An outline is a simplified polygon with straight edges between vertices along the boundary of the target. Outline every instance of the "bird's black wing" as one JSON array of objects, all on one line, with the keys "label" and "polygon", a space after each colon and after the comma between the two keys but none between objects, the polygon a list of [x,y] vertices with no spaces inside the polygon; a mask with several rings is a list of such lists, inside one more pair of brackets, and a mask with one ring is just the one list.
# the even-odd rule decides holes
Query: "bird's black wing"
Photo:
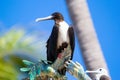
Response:
[{"label": "bird's black wing", "polygon": [[57,51],[57,47],[58,35],[58,27],[56,26],[54,26],[52,30],[52,32],[48,40],[47,41],[47,46],[46,44],[47,50],[47,60],[52,62],[52,63],[57,59],[57,55],[59,55],[55,52]]},{"label": "bird's black wing", "polygon": [[71,56],[71,60],[73,58],[73,54],[75,45],[75,38],[74,31],[73,27],[69,27],[68,32],[70,43],[71,49],[72,51]]}]

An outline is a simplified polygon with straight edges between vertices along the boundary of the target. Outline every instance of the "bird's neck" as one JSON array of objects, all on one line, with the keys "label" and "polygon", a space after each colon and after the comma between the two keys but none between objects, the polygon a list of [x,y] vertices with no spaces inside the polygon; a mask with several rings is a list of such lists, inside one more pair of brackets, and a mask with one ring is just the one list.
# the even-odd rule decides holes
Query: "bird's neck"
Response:
[{"label": "bird's neck", "polygon": [[59,25],[62,21],[63,22],[65,21],[61,19],[57,19],[56,21],[55,19],[55,24]]},{"label": "bird's neck", "polygon": [[55,25],[57,25],[59,27],[64,26],[68,26],[66,27],[70,26],[64,21],[61,21],[57,22],[56,20]]}]

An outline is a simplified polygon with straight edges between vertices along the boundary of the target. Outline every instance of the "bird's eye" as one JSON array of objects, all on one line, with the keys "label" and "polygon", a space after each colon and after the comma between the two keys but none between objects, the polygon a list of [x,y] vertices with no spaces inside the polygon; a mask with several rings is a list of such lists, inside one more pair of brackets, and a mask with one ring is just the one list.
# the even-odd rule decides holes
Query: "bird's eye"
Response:
[{"label": "bird's eye", "polygon": [[102,69],[99,70],[102,71]]}]

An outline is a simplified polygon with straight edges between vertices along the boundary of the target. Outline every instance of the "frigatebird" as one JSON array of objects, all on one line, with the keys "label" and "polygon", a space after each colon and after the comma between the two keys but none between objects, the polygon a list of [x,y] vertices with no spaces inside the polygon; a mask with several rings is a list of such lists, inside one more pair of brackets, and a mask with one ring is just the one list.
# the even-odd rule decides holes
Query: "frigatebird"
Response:
[{"label": "frigatebird", "polygon": [[[45,20],[54,20],[55,23],[52,30],[51,34],[48,40],[47,41],[47,46],[46,44],[47,50],[47,60],[52,62],[53,64],[57,58],[60,52],[61,53],[63,51],[65,51],[63,50],[69,46],[67,45],[70,45],[71,51],[71,57],[70,59],[74,58],[73,57],[74,48],[75,44],[75,40],[73,27],[70,27],[64,20],[64,18],[61,13],[57,12],[56,12],[51,15],[47,17],[41,18],[37,18],[36,21],[37,22]],[[63,69],[57,71],[62,75],[65,75],[66,71],[66,70],[65,66]],[[51,64],[50,62],[49,64]]]}]

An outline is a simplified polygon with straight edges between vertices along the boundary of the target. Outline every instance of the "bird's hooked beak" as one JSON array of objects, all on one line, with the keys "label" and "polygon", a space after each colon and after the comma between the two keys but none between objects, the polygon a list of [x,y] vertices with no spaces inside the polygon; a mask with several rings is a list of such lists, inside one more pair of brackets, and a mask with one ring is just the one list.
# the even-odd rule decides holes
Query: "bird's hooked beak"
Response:
[{"label": "bird's hooked beak", "polygon": [[37,22],[46,20],[50,20],[53,19],[53,16],[46,16],[48,17],[41,18],[37,18],[35,21]]},{"label": "bird's hooked beak", "polygon": [[86,73],[88,73],[99,74],[101,72],[97,71],[88,71],[87,69]]}]

